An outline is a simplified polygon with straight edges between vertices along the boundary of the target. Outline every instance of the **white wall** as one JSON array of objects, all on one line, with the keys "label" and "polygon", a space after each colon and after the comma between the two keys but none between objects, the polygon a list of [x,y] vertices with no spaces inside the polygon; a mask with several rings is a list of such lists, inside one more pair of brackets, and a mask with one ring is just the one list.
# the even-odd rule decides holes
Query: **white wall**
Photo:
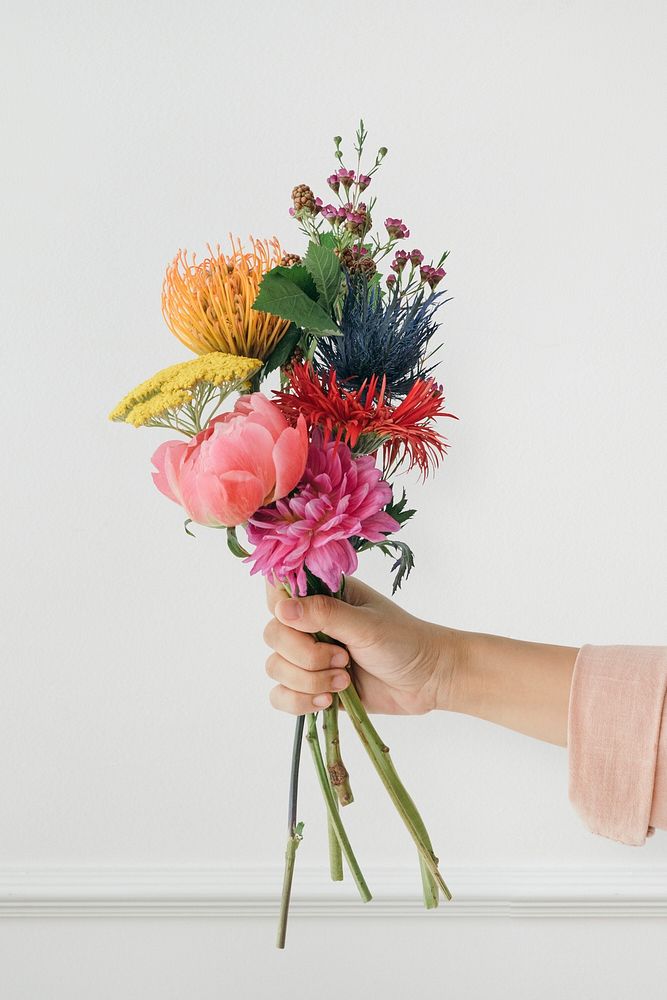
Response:
[{"label": "white wall", "polygon": [[[268,708],[261,584],[227,556],[221,536],[202,529],[188,539],[179,512],[151,487],[148,458],[162,435],[108,424],[105,414],[127,389],[157,369],[187,356],[160,319],[160,288],[164,266],[180,246],[198,250],[229,233],[278,234],[290,250],[300,246],[286,210],[294,183],[325,187],[333,133],[350,138],[361,113],[375,143],[391,149],[378,183],[384,212],[408,220],[417,244],[433,251],[450,246],[443,377],[458,424],[448,427],[453,447],[441,474],[425,487],[409,484],[421,513],[410,533],[419,567],[400,598],[409,609],[451,625],[561,643],[664,642],[667,587],[663,184],[664,5],[654,0],[470,3],[131,3],[26,2],[2,6],[2,283],[4,580],[0,720],[0,863],[13,885],[19,873],[93,867],[250,869],[281,861],[291,721]],[[565,992],[551,962],[562,947],[559,974],[583,996],[625,997],[630,986],[651,990],[661,979],[658,920],[640,940],[627,922],[417,921],[294,922],[287,965],[278,966],[264,918],[234,921],[39,923],[10,914],[0,933],[5,998],[220,996],[222,975],[247,978],[236,996],[265,997],[279,968],[323,975],[334,931],[372,960],[346,996],[382,979],[402,942],[428,997],[442,994],[561,998]],[[469,870],[521,866],[652,870],[667,863],[667,835],[636,851],[589,835],[567,803],[566,752],[464,717],[381,719],[383,733],[424,812],[444,865]],[[351,737],[346,752],[358,797],[347,822],[367,868],[413,865],[411,848]],[[299,864],[325,865],[324,829],[317,789],[306,767],[300,815],[307,823]],[[387,568],[370,555],[362,572],[377,587],[388,588]],[[511,987],[498,985],[505,956],[521,966]],[[632,941],[641,949],[642,967],[627,963]]]}]

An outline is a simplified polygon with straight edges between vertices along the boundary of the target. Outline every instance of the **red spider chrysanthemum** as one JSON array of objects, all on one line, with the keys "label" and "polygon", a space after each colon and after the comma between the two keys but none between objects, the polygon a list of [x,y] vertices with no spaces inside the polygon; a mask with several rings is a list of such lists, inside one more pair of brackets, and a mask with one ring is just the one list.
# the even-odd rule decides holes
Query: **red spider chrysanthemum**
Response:
[{"label": "red spider chrysanthemum", "polygon": [[425,477],[430,468],[436,466],[447,450],[446,440],[432,425],[437,417],[457,417],[445,411],[443,389],[432,379],[417,379],[404,399],[397,406],[386,400],[386,381],[373,376],[356,389],[339,386],[334,369],[320,376],[309,364],[294,364],[289,372],[289,387],[287,391],[275,391],[276,401],[287,418],[294,422],[301,413],[310,427],[321,427],[325,433],[345,442],[357,452],[374,452],[383,447],[385,469],[392,468],[407,459],[410,468],[417,466]]}]

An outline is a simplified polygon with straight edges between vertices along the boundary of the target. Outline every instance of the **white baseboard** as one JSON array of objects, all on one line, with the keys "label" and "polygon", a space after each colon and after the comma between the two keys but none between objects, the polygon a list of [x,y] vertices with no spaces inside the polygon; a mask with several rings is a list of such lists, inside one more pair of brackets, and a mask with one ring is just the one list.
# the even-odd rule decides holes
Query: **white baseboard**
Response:
[{"label": "white baseboard", "polygon": [[[451,868],[445,873],[455,901],[441,904],[436,911],[424,911],[421,901],[419,871],[411,868],[373,869],[365,872],[375,899],[365,906],[358,898],[348,875],[344,883],[331,883],[322,869],[299,868],[297,863],[291,912],[312,917],[470,917],[667,917],[667,867],[561,867]],[[0,917],[135,916],[170,917],[274,917],[277,912],[282,876],[277,868],[111,867],[100,868],[80,867],[20,868],[0,868]]]}]

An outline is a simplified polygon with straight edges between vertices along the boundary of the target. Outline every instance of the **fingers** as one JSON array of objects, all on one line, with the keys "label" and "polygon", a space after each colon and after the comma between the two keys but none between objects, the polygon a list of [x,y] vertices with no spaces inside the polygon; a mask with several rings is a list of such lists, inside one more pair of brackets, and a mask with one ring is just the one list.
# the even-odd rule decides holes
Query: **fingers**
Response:
[{"label": "fingers", "polygon": [[[386,598],[367,584],[359,579],[351,576],[345,577],[345,583],[343,595],[343,600],[350,605],[359,607],[363,606],[374,607],[381,606],[388,603]],[[276,601],[282,596],[278,594]]]},{"label": "fingers", "polygon": [[275,603],[274,613],[277,619],[294,630],[309,633],[322,631],[333,638],[345,643],[358,647],[367,645],[374,640],[371,631],[372,623],[369,617],[369,609],[365,607],[358,607],[332,597],[318,595],[302,598],[282,598]]},{"label": "fingers", "polygon": [[325,709],[331,705],[332,699],[331,694],[324,694],[313,697],[290,689],[282,685],[278,685],[271,690],[269,697],[271,704],[275,708],[293,715],[303,715]]},{"label": "fingers", "polygon": [[266,669],[267,675],[281,683],[271,693],[271,701],[274,706],[286,711],[302,714],[328,707],[331,703],[331,693],[345,689],[350,683],[349,673],[342,670],[309,671],[299,667],[285,659],[275,652],[267,660]]},{"label": "fingers", "polygon": [[345,667],[349,661],[349,653],[337,645],[316,641],[313,636],[295,630],[273,618],[268,623],[264,630],[264,642],[287,660],[301,668],[313,671],[321,671],[331,667]]}]

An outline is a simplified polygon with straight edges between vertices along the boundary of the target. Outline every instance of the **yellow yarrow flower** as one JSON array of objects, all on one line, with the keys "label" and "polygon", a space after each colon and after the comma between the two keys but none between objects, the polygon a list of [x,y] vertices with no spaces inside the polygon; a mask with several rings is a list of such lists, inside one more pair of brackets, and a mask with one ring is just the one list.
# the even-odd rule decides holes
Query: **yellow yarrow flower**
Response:
[{"label": "yellow yarrow flower", "polygon": [[290,322],[268,313],[252,309],[263,276],[282,261],[283,254],[278,240],[251,240],[252,248],[249,252],[230,235],[232,254],[224,254],[218,245],[215,252],[209,245],[209,257],[198,263],[194,254],[189,259],[186,251],[181,249],[167,269],[162,290],[162,310],[165,321],[172,332],[187,348],[197,354],[218,351],[229,354],[266,359],[290,327]]},{"label": "yellow yarrow flower", "polygon": [[198,433],[213,414],[209,412],[206,420],[203,419],[204,410],[211,403],[217,408],[228,394],[243,387],[262,364],[260,359],[231,355],[220,352],[212,352],[189,361],[170,366],[160,371],[128,393],[109,415],[109,419],[128,423],[136,427],[143,426],[168,427],[189,435]]}]

